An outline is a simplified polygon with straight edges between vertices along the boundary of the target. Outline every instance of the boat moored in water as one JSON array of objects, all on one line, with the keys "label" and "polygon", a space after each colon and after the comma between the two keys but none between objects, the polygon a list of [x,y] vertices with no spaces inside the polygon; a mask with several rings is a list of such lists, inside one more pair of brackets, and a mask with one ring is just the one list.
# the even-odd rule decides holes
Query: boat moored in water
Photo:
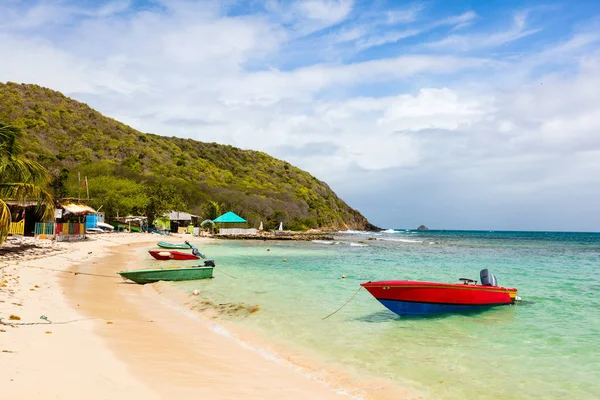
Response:
[{"label": "boat moored in water", "polygon": [[195,247],[192,244],[187,241],[186,241],[182,244],[176,244],[162,241],[157,243],[158,246],[162,248],[173,249],[191,249]]},{"label": "boat moored in water", "polygon": [[149,254],[154,258],[158,260],[197,260],[201,258],[205,258],[205,256],[199,252],[197,248],[193,248],[192,253],[188,253],[175,250],[148,250]]},{"label": "boat moored in water", "polygon": [[195,280],[199,279],[212,278],[215,265],[213,260],[204,261],[204,266],[186,267],[175,267],[141,270],[133,270],[117,272],[125,279],[127,279],[139,284],[151,283],[161,281],[172,281]]},{"label": "boat moored in water", "polygon": [[497,281],[494,275],[486,269],[480,272],[480,284],[473,280],[465,278],[458,279],[463,283],[454,284],[431,282],[393,280],[376,282],[365,282],[360,285],[366,289],[381,303],[388,309],[401,316],[414,315],[425,315],[442,313],[463,312],[482,310],[496,306],[512,304],[518,300],[516,288],[508,288],[497,286]]}]

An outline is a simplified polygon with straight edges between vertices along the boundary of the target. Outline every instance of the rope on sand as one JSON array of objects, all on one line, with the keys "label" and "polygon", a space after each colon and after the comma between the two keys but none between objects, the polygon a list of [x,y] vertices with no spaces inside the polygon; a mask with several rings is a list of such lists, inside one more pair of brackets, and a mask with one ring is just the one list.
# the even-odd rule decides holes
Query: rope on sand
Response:
[{"label": "rope on sand", "polygon": [[325,317],[322,318],[323,321],[333,315],[339,311],[349,303],[358,293],[362,288],[362,286],[359,287],[359,288],[343,305],[333,312]]},{"label": "rope on sand", "polygon": [[[0,325],[15,326],[23,326],[44,325],[48,325],[52,324],[56,325],[61,324],[69,324],[75,322],[83,321],[88,320],[103,320],[110,321],[104,318],[82,318],[66,321],[59,321],[57,322],[48,320],[48,319],[45,315],[41,315],[39,318],[45,322],[4,322],[2,317],[0,317]],[[132,322],[138,322],[153,323],[153,320],[125,320]]]},{"label": "rope on sand", "polygon": [[118,276],[99,274],[89,273],[83,272],[79,272],[64,270],[41,267],[31,266],[27,266],[25,267],[31,268],[35,268],[39,269],[52,271],[57,272],[70,273],[76,275],[85,275],[102,277],[115,278],[119,278]]},{"label": "rope on sand", "polygon": [[59,255],[55,255],[55,257],[60,257],[70,261],[74,263],[81,263],[85,262],[81,260],[76,260],[72,258],[58,254]]}]

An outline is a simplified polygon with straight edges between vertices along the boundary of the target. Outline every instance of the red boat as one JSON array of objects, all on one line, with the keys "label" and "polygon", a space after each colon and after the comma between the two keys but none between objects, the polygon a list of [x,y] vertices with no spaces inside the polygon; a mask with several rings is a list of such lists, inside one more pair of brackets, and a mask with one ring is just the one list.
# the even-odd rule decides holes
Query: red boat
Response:
[{"label": "red boat", "polygon": [[440,313],[481,310],[495,306],[513,304],[518,298],[516,288],[506,288],[497,286],[497,281],[494,275],[486,269],[480,272],[481,285],[477,285],[477,281],[465,278],[460,278],[461,284],[451,284],[430,282],[408,281],[393,281],[367,282],[360,285],[365,288],[379,301],[387,308],[399,315],[424,315]]},{"label": "red boat", "polygon": [[204,257],[198,250],[194,248],[191,253],[189,253],[173,250],[149,250],[150,255],[158,260],[197,260]]}]

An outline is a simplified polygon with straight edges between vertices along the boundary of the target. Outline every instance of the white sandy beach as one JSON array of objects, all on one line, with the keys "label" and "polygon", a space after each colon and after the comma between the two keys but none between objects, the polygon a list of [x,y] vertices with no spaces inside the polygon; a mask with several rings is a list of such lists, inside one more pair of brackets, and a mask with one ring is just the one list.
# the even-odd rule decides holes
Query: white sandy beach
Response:
[{"label": "white sandy beach", "polygon": [[[0,326],[0,382],[2,386],[2,398],[11,399],[109,399],[126,398],[289,399],[408,398],[410,393],[389,389],[386,384],[361,386],[344,379],[318,380],[311,378],[311,371],[236,340],[202,316],[187,309],[174,303],[159,293],[162,283],[151,285],[126,284],[114,273],[136,261],[130,250],[137,245],[153,245],[157,240],[157,235],[125,234],[96,235],[85,242],[59,244],[57,250],[66,252],[40,259],[0,262],[0,282],[4,282],[0,290],[0,315],[4,322],[34,323],[38,325]],[[18,316],[20,320],[9,320],[10,315]],[[43,314],[52,324],[40,319]]]}]

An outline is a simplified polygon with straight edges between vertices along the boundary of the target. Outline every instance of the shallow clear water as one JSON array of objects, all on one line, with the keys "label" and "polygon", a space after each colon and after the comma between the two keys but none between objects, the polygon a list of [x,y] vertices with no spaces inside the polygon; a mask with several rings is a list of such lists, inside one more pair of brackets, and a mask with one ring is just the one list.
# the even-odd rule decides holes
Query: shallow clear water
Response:
[{"label": "shallow clear water", "polygon": [[[429,397],[445,399],[564,399],[597,399],[600,395],[600,234],[501,232],[403,232],[375,234],[343,234],[332,243],[253,241],[216,241],[201,245],[200,250],[216,261],[215,279],[175,283],[186,290],[200,289],[199,301],[210,301],[217,304],[238,303],[260,306],[260,312],[223,314],[220,318],[260,332],[285,345],[301,347],[374,376],[385,377],[414,388]],[[490,268],[502,286],[517,287],[524,302],[516,306],[506,306],[475,314],[416,318],[399,317],[386,309],[365,290],[361,290],[347,306],[326,320],[321,319],[336,310],[357,291],[362,281],[396,279],[456,282],[460,276],[478,279],[481,268]],[[148,267],[156,261],[146,261]]]}]

